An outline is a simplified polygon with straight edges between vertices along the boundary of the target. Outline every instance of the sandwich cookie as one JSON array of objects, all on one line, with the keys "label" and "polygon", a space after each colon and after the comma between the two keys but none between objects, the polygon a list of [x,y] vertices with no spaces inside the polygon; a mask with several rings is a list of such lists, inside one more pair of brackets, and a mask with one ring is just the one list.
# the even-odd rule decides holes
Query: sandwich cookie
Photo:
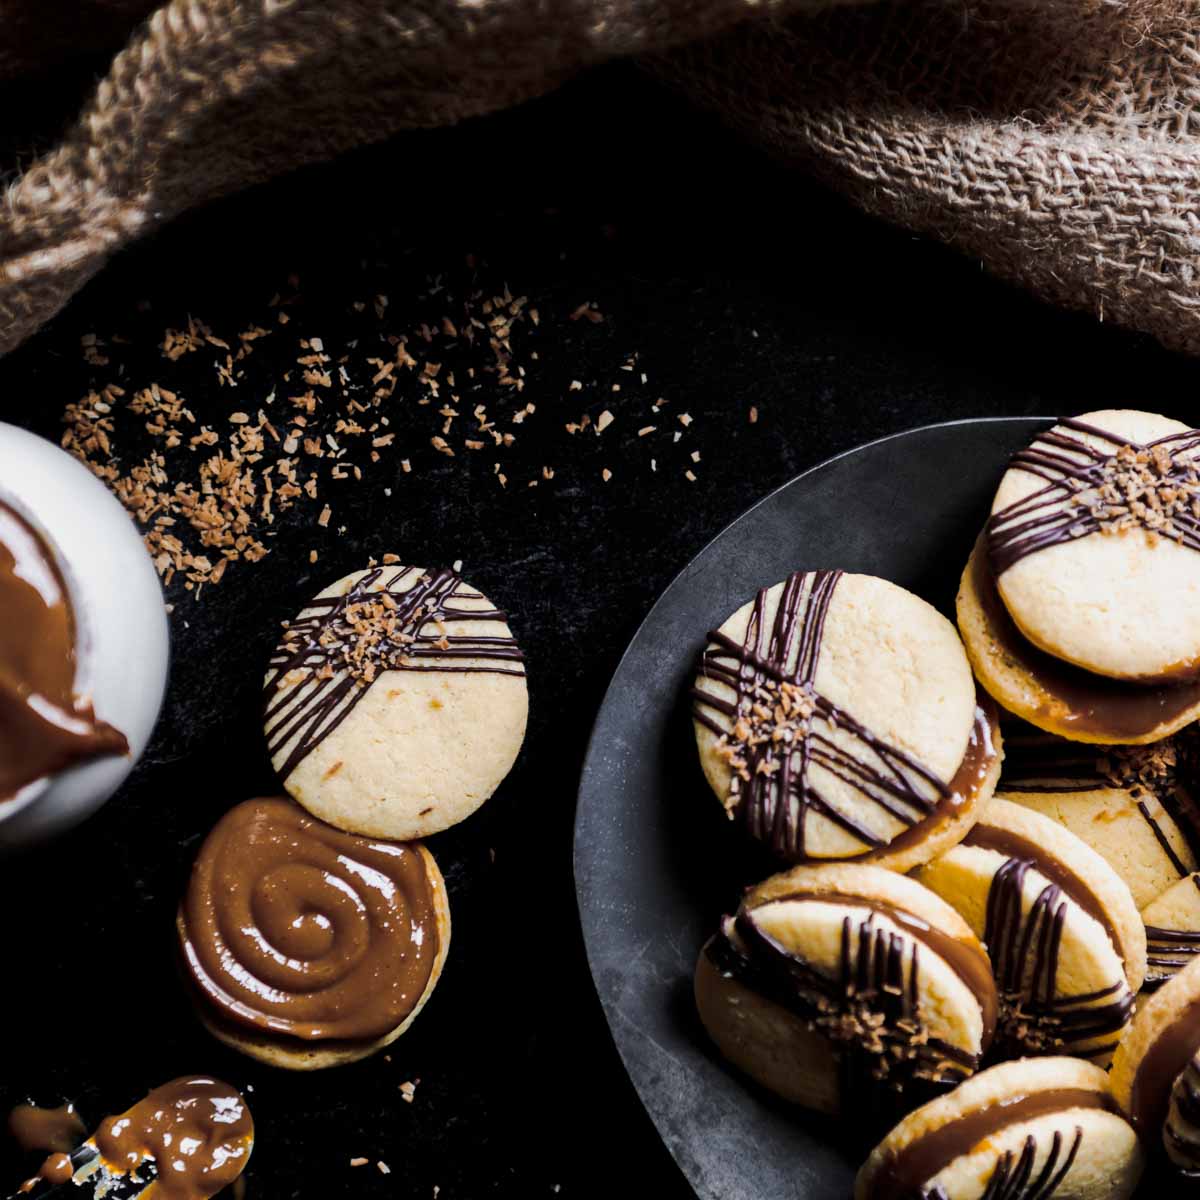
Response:
[{"label": "sandwich cookie", "polygon": [[1040,729],[1078,742],[1142,744],[1160,740],[1200,718],[1200,681],[1148,685],[1109,678],[1083,670],[1040,650],[1022,635],[1001,600],[987,552],[986,535],[980,536],[964,571],[955,603],[958,627],[977,680],[1003,708]]},{"label": "sandwich cookie", "polygon": [[948,1095],[933,1100],[905,1117],[874,1150],[856,1177],[855,1200],[1051,1200],[1125,1200],[1133,1193],[1143,1169],[1144,1155],[1134,1131],[1121,1114],[1101,1069],[1073,1058],[1055,1057],[1003,1063],[980,1073]]},{"label": "sandwich cookie", "polygon": [[1005,723],[1005,760],[996,794],[1053,818],[1101,854],[1128,886],[1140,910],[1200,866],[1194,849],[1200,842],[1200,812],[1192,793],[1196,739],[1192,728],[1152,745],[1097,747],[1069,742],[1018,723]]},{"label": "sandwich cookie", "polygon": [[953,626],[926,602],[884,579],[835,571],[798,572],[759,593],[709,636],[692,693],[695,732],[704,774],[729,815],[780,858],[793,863],[861,858],[904,872],[959,841],[994,788],[999,773],[1000,745],[994,707],[977,693],[968,662]]},{"label": "sandwich cookie", "polygon": [[995,797],[964,842],[921,870],[917,877],[956,909],[987,947],[1001,1000],[997,1046],[1003,1056],[1068,1053],[1106,1065],[1134,1010],[1134,996],[1146,974],[1145,931],[1128,889],[1103,858],[1062,826],[1030,810]]},{"label": "sandwich cookie", "polygon": [[429,998],[441,974],[450,940],[450,917],[443,880],[434,859],[420,843],[390,843],[347,834],[316,820],[283,798],[248,800],[225,814],[200,848],[177,919],[178,946],[202,1021],[219,1040],[261,1062],[293,1069],[316,1069],[359,1060],[383,1048],[405,1032]]},{"label": "sandwich cookie", "polygon": [[513,765],[525,733],[528,702],[523,658],[502,612],[451,570],[385,565],[348,575],[325,589],[289,625],[270,663],[265,683],[265,730],[271,759],[287,791],[317,818],[351,832],[404,841],[426,836],[462,821],[488,799]]},{"label": "sandwich cookie", "polygon": [[1001,599],[1021,632],[1034,646],[1092,673],[1137,682],[1176,682],[1200,675],[1200,431],[1158,415],[1134,410],[1103,410],[1060,421],[1014,457],[998,488],[987,527],[987,550]]},{"label": "sandwich cookie", "polygon": [[1142,910],[1142,917],[1146,928],[1148,969],[1145,987],[1157,987],[1179,972],[1200,954],[1200,873],[1193,873],[1180,880]]},{"label": "sandwich cookie", "polygon": [[993,1037],[998,1000],[987,958],[977,938],[954,910],[914,880],[874,866],[833,864],[791,869],[752,889],[701,952],[695,975],[695,997],[702,1022],[724,1057],[753,1078],[791,1102],[820,1111],[885,1121],[960,1082],[974,1071]]},{"label": "sandwich cookie", "polygon": [[1200,960],[1194,960],[1140,1005],[1137,1017],[1114,1057],[1111,1075],[1112,1090],[1148,1149],[1161,1144],[1175,1169],[1192,1178],[1200,1178]]}]

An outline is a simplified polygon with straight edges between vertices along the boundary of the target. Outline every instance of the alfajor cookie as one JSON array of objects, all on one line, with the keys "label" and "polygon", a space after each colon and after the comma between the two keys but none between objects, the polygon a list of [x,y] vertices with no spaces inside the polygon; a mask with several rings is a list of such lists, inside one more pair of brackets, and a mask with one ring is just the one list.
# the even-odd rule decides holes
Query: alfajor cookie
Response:
[{"label": "alfajor cookie", "polygon": [[1181,879],[1142,910],[1142,917],[1146,928],[1148,973],[1145,985],[1149,989],[1159,986],[1192,962],[1200,952],[1200,873],[1193,873]]},{"label": "alfajor cookie", "polygon": [[1162,1144],[1175,1168],[1194,1175],[1200,1171],[1200,1098],[1198,1073],[1200,1052],[1200,958],[1191,963],[1140,1004],[1138,1014],[1114,1057],[1111,1074],[1112,1091],[1148,1148]]},{"label": "alfajor cookie", "polygon": [[1102,1069],[1074,1058],[1055,1057],[1004,1063],[977,1074],[947,1096],[936,1098],[903,1119],[871,1153],[856,1180],[855,1200],[1050,1200],[1127,1200],[1141,1177],[1145,1157],[1135,1132],[1121,1114]]},{"label": "alfajor cookie", "polygon": [[348,831],[401,840],[423,837],[462,821],[488,799],[513,765],[525,734],[528,704],[523,658],[502,612],[452,571],[386,564],[348,575],[320,592],[286,628],[265,679],[265,729],[270,757],[287,791],[316,817]]},{"label": "alfajor cookie", "polygon": [[1200,866],[1195,849],[1200,843],[1200,811],[1193,796],[1195,735],[1192,727],[1161,742],[1140,746],[1095,746],[1069,742],[1019,723],[1004,722],[1005,759],[996,795],[1028,807],[1059,822],[1101,854],[1128,886],[1136,905],[1141,909]]},{"label": "alfajor cookie", "polygon": [[1105,1066],[1134,1009],[1134,996],[1146,974],[1145,932],[1129,890],[1103,858],[1070,832],[1045,816],[994,797],[982,818],[960,844],[920,870],[916,877],[954,907],[987,947],[1001,1000],[997,1045],[1003,1055],[1070,1053]]},{"label": "alfajor cookie", "polygon": [[961,636],[977,680],[1003,708],[1039,728],[1077,742],[1141,744],[1158,741],[1200,718],[1200,681],[1152,685],[1113,679],[1083,670],[1040,650],[1023,636],[1001,601],[988,556],[985,535],[980,535],[962,576],[956,602],[956,618]]},{"label": "alfajor cookie", "polygon": [[695,997],[702,1022],[723,1055],[752,1078],[791,1102],[814,1110],[888,1119],[971,1075],[990,1043],[996,1019],[997,997],[987,958],[977,938],[954,910],[914,880],[874,866],[837,864],[793,868],[748,891],[735,915],[725,918],[718,933],[703,947],[696,969]]},{"label": "alfajor cookie", "polygon": [[800,572],[761,592],[709,635],[692,693],[695,732],[704,774],[729,815],[786,862],[864,859],[904,871],[959,841],[994,788],[999,771],[999,735],[993,706],[978,694],[955,627],[926,602],[884,579],[835,571]]},{"label": "alfajor cookie", "polygon": [[444,883],[432,855],[419,843],[390,843],[347,834],[313,818],[288,799],[247,800],[227,813],[208,835],[199,852],[177,918],[178,948],[201,1019],[218,1039],[253,1058],[277,1066],[302,1070],[334,1066],[364,1058],[393,1042],[410,1026],[438,983],[449,946],[450,918]]},{"label": "alfajor cookie", "polygon": [[1044,651],[1093,673],[1140,682],[1171,682],[1200,675],[1200,431],[1156,414],[1131,410],[1103,410],[1060,421],[1013,458],[998,487],[987,528],[988,553],[1002,601],[1025,638]]}]

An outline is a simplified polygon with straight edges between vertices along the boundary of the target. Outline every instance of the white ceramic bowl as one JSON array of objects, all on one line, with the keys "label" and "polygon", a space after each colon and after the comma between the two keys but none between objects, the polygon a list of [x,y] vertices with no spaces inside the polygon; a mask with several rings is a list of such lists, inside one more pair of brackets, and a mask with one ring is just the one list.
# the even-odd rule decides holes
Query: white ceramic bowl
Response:
[{"label": "white ceramic bowl", "polygon": [[11,425],[0,423],[0,499],[34,526],[52,552],[65,580],[76,622],[77,694],[91,699],[97,716],[124,732],[130,747],[128,756],[100,758],[34,782],[0,805],[0,851],[27,845],[75,825],[97,810],[119,787],[146,746],[161,707],[168,670],[168,629],[163,599],[156,572],[135,525],[115,497],[84,466],[54,444]]}]

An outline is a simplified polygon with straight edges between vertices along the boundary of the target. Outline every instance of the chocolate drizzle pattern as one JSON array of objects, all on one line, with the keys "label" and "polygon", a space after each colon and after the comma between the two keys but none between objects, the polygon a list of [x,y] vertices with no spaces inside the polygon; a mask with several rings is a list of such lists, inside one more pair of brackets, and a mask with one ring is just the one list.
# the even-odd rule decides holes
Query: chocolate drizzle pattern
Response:
[{"label": "chocolate drizzle pattern", "polygon": [[886,838],[829,798],[812,777],[811,767],[819,766],[872,804],[877,811],[911,829],[957,799],[951,788],[928,768],[869,730],[821,694],[814,685],[826,616],[842,571],[794,572],[782,586],[773,621],[767,622],[769,588],[758,591],[742,642],[737,642],[718,630],[709,632],[698,675],[734,692],[731,700],[697,684],[692,691],[694,719],[719,737],[719,749],[733,772],[727,804],[753,838],[767,843],[778,856],[794,862],[807,857],[806,824],[810,813],[821,815],[860,841],[864,854],[888,844]]},{"label": "chocolate drizzle pattern", "polygon": [[225,815],[202,846],[176,923],[185,968],[213,1015],[265,1035],[307,1041],[375,1039],[396,1029],[422,1001],[440,950],[435,889],[419,847],[349,835],[319,822],[285,799],[248,800]]},{"label": "chocolate drizzle pattern", "polygon": [[375,681],[386,671],[499,674],[524,677],[523,654],[508,631],[494,635],[467,631],[465,625],[480,622],[506,626],[506,613],[487,606],[483,595],[468,588],[454,571],[444,568],[422,572],[415,567],[371,568],[343,595],[313,599],[288,629],[270,663],[265,688],[267,746],[272,757],[287,751],[278,771],[283,780],[350,715]]},{"label": "chocolate drizzle pattern", "polygon": [[1163,1141],[1167,1154],[1179,1174],[1189,1179],[1200,1179],[1200,1054],[1193,1056],[1173,1084],[1168,1115],[1163,1130]]},{"label": "chocolate drizzle pattern", "polygon": [[[1145,986],[1151,988],[1160,986],[1190,963],[1195,956],[1200,953],[1200,929],[1185,930],[1146,925],[1148,971]],[[1200,891],[1200,874],[1193,874],[1191,878],[1194,885]]]},{"label": "chocolate drizzle pattern", "polygon": [[[904,933],[885,927],[873,907],[861,919],[847,914],[842,920],[839,968],[833,979],[771,937],[750,908],[724,920],[717,936],[710,941],[705,951],[717,970],[793,1013],[833,1043],[838,1054],[842,1109],[889,1120],[961,1082],[978,1067],[979,1056],[929,1034],[920,1012],[921,954],[955,946],[944,958],[978,997],[981,1010],[985,1048],[995,1024],[995,998],[987,978],[986,959],[978,948],[932,930],[925,922],[898,909],[881,909]],[[796,894],[769,903],[799,899],[822,900],[866,906],[864,899],[822,894]]]},{"label": "chocolate drizzle pattern", "polygon": [[[1038,1175],[1033,1174],[1038,1155],[1038,1140],[1031,1134],[1026,1136],[1019,1155],[1008,1149],[1000,1155],[980,1200],[1045,1200],[1054,1195],[1074,1164],[1083,1140],[1083,1128],[1076,1126],[1068,1147],[1061,1131],[1054,1131],[1049,1150]],[[921,1192],[919,1200],[953,1200],[941,1186]]]},{"label": "chocolate drizzle pattern", "polygon": [[[1200,447],[1200,430],[1187,430],[1141,444],[1116,433],[1076,419],[1063,419],[1012,458],[1009,469],[1018,469],[1043,479],[1046,486],[992,514],[987,525],[988,546],[994,572],[999,575],[1030,554],[1100,532],[1136,527],[1172,539],[1193,550],[1200,550],[1200,465],[1193,456]],[[1110,449],[1101,449],[1085,441],[1079,434],[1100,438]]]},{"label": "chocolate drizzle pattern", "polygon": [[1000,1030],[998,1041],[1015,1054],[1071,1053],[1084,1058],[1105,1059],[1113,1050],[1133,1012],[1134,998],[1123,975],[1109,986],[1090,993],[1059,996],[1058,971],[1063,928],[1069,911],[1067,896],[1056,883],[1046,883],[1025,912],[1023,891],[1028,874],[1038,866],[1028,859],[1009,858],[995,871],[987,897],[984,937],[1000,994]]},{"label": "chocolate drizzle pattern", "polygon": [[1180,857],[1161,822],[1164,814],[1174,823],[1194,856],[1200,860],[1200,812],[1191,793],[1197,779],[1196,759],[1197,737],[1193,726],[1158,742],[1145,745],[1112,745],[1100,747],[1074,743],[1027,728],[1005,729],[1006,754],[999,790],[1038,794],[1084,792],[1110,788],[1127,791],[1180,879],[1189,874],[1190,868]]}]

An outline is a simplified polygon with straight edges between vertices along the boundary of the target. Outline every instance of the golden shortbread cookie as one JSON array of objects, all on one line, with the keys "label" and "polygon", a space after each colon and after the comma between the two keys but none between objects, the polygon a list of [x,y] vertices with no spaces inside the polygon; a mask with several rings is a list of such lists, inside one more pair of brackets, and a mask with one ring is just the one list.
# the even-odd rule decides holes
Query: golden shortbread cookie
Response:
[{"label": "golden shortbread cookie", "polygon": [[1200,431],[1153,413],[1122,409],[1097,411],[1061,421],[1013,458],[997,489],[987,530],[989,556],[1002,600],[1021,632],[1036,646],[1087,671],[1119,679],[1153,682],[1195,678],[1200,666]]},{"label": "golden shortbread cookie", "polygon": [[317,817],[346,831],[408,841],[441,831],[463,820],[488,799],[513,766],[526,730],[528,699],[523,660],[503,613],[453,571],[386,564],[345,576],[319,593],[286,628],[265,680],[265,730],[271,759],[288,793]]},{"label": "golden shortbread cookie", "polygon": [[696,968],[695,996],[702,1022],[725,1058],[788,1101],[824,1112],[857,1112],[866,1120],[915,1105],[971,1074],[989,1045],[996,1018],[996,993],[987,959],[976,937],[953,909],[912,879],[875,866],[838,864],[791,869],[748,891],[736,914],[727,918],[702,951]]},{"label": "golden shortbread cookie", "polygon": [[952,624],[920,598],[885,580],[834,571],[799,572],[759,593],[709,636],[692,694],[695,731],[703,771],[729,816],[786,862],[858,859],[905,871],[960,840],[993,790],[999,767],[999,736],[991,704],[979,698],[963,648]]},{"label": "golden shortbread cookie", "polygon": [[1145,1160],[1135,1132],[1119,1111],[1103,1070],[1074,1058],[1052,1057],[1003,1063],[981,1072],[944,1097],[936,1098],[904,1118],[873,1151],[857,1176],[854,1200],[895,1200],[917,1196],[940,1200],[990,1200],[994,1197],[1069,1200],[1126,1200],[1137,1186]]},{"label": "golden shortbread cookie", "polygon": [[1047,817],[994,797],[983,817],[961,844],[919,870],[916,877],[954,907],[984,942],[995,973],[1001,1006],[997,1043],[1005,1052],[1029,1054],[1071,1053],[1105,1066],[1130,1018],[1146,969],[1145,932],[1129,890],[1103,858],[1070,832]]}]

